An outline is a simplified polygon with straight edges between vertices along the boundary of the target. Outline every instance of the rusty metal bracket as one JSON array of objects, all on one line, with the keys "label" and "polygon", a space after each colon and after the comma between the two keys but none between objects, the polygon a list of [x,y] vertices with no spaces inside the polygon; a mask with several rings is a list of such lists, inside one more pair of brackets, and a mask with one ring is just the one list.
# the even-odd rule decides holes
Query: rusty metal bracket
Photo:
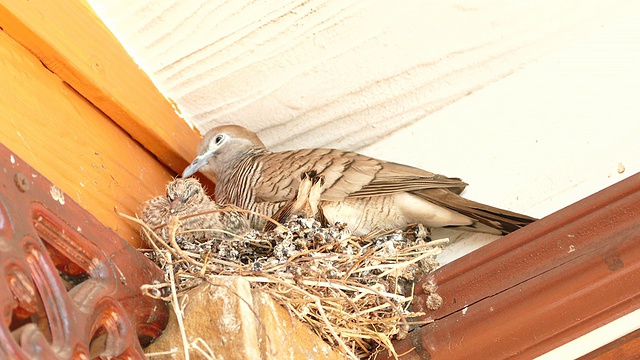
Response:
[{"label": "rusty metal bracket", "polygon": [[640,173],[631,177],[544,218],[442,267],[423,280],[423,283],[433,282],[437,287],[437,292],[443,299],[443,305],[435,311],[428,310],[425,304],[428,294],[424,293],[422,284],[417,284],[414,310],[428,313],[422,320],[431,319],[435,321],[413,332],[405,339],[394,342],[398,354],[407,353],[400,359],[481,359],[534,358],[622,316],[640,308]]},{"label": "rusty metal bracket", "polygon": [[168,308],[164,302],[142,295],[141,285],[164,280],[161,271],[129,244],[103,225],[55,186],[6,148],[0,144],[0,308],[0,359],[73,359],[110,358],[131,359],[144,357],[141,344],[145,345],[157,337],[168,321]]}]

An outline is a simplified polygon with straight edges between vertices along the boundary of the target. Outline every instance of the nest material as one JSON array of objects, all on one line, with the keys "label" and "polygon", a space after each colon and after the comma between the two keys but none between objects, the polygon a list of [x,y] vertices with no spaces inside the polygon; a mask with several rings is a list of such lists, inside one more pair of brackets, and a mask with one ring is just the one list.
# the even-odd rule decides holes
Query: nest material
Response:
[{"label": "nest material", "polygon": [[[177,299],[176,295],[206,280],[208,276],[241,276],[269,295],[310,327],[327,342],[350,357],[368,357],[385,349],[397,357],[390,340],[394,338],[403,338],[416,322],[411,319],[424,314],[410,311],[409,306],[412,299],[414,278],[438,267],[435,257],[441,250],[447,239],[431,241],[421,225],[407,231],[398,231],[365,237],[353,237],[345,229],[345,225],[339,223],[329,227],[321,227],[315,219],[295,218],[267,232],[252,231],[244,235],[227,238],[216,236],[220,229],[183,229],[180,218],[172,217],[168,222],[168,238],[162,238],[149,227],[138,220],[142,227],[142,233],[152,248],[146,255],[165,271],[166,278],[173,280],[171,299]],[[190,231],[205,231],[211,233],[211,238],[205,241],[189,242],[186,233]]]}]

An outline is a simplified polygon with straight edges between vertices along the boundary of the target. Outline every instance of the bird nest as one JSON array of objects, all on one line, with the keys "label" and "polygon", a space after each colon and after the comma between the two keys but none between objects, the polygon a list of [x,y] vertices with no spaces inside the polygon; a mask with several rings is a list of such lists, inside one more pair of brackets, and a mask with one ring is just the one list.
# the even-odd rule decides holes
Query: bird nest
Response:
[{"label": "bird nest", "polygon": [[[163,269],[172,292],[168,298],[175,301],[180,293],[206,281],[209,276],[240,276],[269,295],[292,314],[307,324],[328,343],[351,358],[367,358],[385,349],[397,358],[391,339],[405,337],[412,327],[424,324],[415,318],[425,314],[412,311],[410,307],[415,279],[439,266],[435,259],[447,239],[431,241],[422,225],[407,230],[382,233],[374,236],[358,237],[351,236],[344,225],[339,223],[325,227],[313,219],[295,217],[269,231],[251,231],[241,236],[220,236],[220,229],[184,229],[185,218],[208,215],[201,213],[180,217],[171,217],[164,225],[169,231],[159,232],[157,227],[153,229],[138,219],[129,218],[140,224],[143,237],[152,248],[145,251],[146,256]],[[189,241],[189,232],[210,232],[210,237],[203,241]],[[208,212],[241,211],[240,209],[221,208]]]}]

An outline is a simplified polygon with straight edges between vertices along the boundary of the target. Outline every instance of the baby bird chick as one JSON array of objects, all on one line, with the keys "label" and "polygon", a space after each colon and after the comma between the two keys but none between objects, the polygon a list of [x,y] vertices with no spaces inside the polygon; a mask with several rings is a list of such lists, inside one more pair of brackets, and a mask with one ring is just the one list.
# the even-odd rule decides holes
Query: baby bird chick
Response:
[{"label": "baby bird chick", "polygon": [[236,212],[228,211],[222,211],[210,212],[214,210],[219,210],[223,208],[208,197],[200,182],[194,178],[178,178],[168,183],[166,187],[166,196],[160,196],[144,202],[140,218],[162,238],[167,242],[169,235],[167,223],[171,217],[177,217],[181,223],[175,234],[189,242],[201,242],[213,238],[231,238],[231,234],[240,235],[246,233],[249,229],[245,218]]}]

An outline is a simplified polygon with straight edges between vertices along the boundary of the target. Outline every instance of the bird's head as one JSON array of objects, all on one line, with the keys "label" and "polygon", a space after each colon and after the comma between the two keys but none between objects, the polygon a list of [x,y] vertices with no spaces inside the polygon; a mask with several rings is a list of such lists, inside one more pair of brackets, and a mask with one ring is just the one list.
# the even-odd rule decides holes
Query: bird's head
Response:
[{"label": "bird's head", "polygon": [[194,178],[179,178],[167,184],[166,189],[166,195],[170,203],[170,212],[173,213],[179,212],[194,205],[205,203],[209,200],[204,189],[198,180]]},{"label": "bird's head", "polygon": [[187,177],[198,171],[205,173],[211,174],[218,178],[220,173],[248,154],[251,150],[260,149],[265,149],[264,145],[257,135],[249,130],[240,126],[232,125],[224,125],[213,128],[206,133],[198,146],[198,155],[188,167],[183,172],[182,177]]}]

